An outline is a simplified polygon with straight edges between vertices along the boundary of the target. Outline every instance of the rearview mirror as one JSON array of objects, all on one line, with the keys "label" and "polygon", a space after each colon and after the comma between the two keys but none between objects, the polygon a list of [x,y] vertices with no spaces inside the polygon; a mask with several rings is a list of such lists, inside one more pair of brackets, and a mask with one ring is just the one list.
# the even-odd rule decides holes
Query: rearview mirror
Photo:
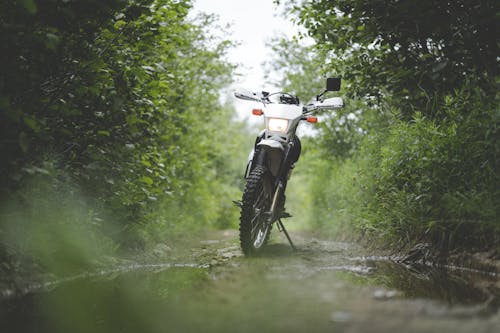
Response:
[{"label": "rearview mirror", "polygon": [[341,78],[327,78],[326,87],[326,91],[339,91],[341,86]]},{"label": "rearview mirror", "polygon": [[315,97],[318,102],[322,96],[327,92],[332,91],[338,91],[340,90],[341,82],[341,78],[327,78],[326,87],[325,91]]}]

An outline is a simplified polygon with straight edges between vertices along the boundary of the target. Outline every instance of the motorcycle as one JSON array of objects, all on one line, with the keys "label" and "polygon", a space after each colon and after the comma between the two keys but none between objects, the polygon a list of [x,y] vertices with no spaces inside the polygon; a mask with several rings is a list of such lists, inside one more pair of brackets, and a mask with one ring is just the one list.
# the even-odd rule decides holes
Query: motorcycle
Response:
[{"label": "motorcycle", "polygon": [[262,103],[262,108],[253,108],[252,114],[258,116],[264,116],[266,127],[257,137],[254,147],[249,155],[245,173],[246,183],[241,201],[234,201],[241,208],[240,217],[239,232],[241,249],[246,256],[258,255],[267,242],[273,225],[277,223],[278,229],[284,233],[294,251],[295,247],[281,220],[292,216],[285,211],[285,189],[293,169],[300,156],[301,144],[296,134],[297,127],[301,121],[316,123],[318,118],[312,115],[319,110],[335,110],[343,107],[343,101],[341,97],[322,98],[325,93],[331,91],[340,91],[341,78],[327,78],[325,91],[316,96],[315,101],[306,105],[301,105],[298,97],[286,92],[235,92],[235,97],[244,100]]}]

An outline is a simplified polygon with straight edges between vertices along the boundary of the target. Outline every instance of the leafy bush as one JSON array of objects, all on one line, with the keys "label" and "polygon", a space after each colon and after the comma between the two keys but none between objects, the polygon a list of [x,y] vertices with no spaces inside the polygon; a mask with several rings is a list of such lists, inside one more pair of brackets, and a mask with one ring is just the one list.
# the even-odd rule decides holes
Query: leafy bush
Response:
[{"label": "leafy bush", "polygon": [[3,249],[6,253],[2,268],[3,278],[20,273],[30,275],[34,273],[50,272],[57,274],[66,274],[70,272],[82,271],[103,262],[103,258],[115,254],[118,248],[115,240],[111,237],[118,229],[119,224],[112,224],[117,221],[105,220],[103,215],[89,203],[93,202],[81,192],[71,179],[71,175],[60,168],[54,156],[46,155],[40,167],[26,167],[26,172],[32,175],[23,181],[18,191],[0,204],[0,241]]},{"label": "leafy bush", "polygon": [[[0,41],[4,49],[0,56],[0,202],[6,204],[0,212],[1,252],[40,257],[63,255],[74,242],[64,240],[81,230],[87,239],[101,239],[103,248],[114,251],[118,245],[128,248],[145,247],[147,241],[164,239],[176,229],[189,230],[204,227],[227,227],[237,221],[237,210],[232,208],[231,199],[237,199],[241,166],[233,165],[236,148],[221,145],[220,123],[230,123],[233,110],[219,104],[219,90],[231,82],[232,66],[224,58],[231,42],[214,37],[207,30],[215,24],[214,17],[204,15],[189,19],[191,1],[156,0],[48,1],[4,1],[0,5]],[[244,124],[234,122],[231,127],[235,145],[245,137]],[[9,218],[16,209],[28,212],[15,219]],[[95,245],[91,241],[82,256]],[[80,241],[75,238],[74,249],[79,248]],[[33,244],[25,252],[23,244]],[[55,235],[60,236],[60,242],[53,241]],[[37,236],[41,241],[30,242]]]},{"label": "leafy bush", "polygon": [[[465,248],[487,248],[499,245],[499,223],[497,219],[500,207],[499,155],[500,147],[498,143],[500,119],[498,104],[492,103],[486,104],[480,90],[465,88],[445,98],[446,104],[442,105],[440,120],[430,119],[417,112],[411,122],[400,121],[392,125],[389,131],[367,135],[353,159],[341,159],[333,163],[318,162],[320,172],[313,188],[317,192],[316,207],[332,212],[324,218],[341,224],[353,226],[357,229],[390,242],[406,245],[425,240],[440,249]],[[326,186],[321,183],[328,179]]]},{"label": "leafy bush", "polygon": [[381,229],[388,229],[392,235],[405,242],[426,239],[443,248],[459,246],[477,246],[498,243],[498,231],[500,227],[497,220],[500,199],[498,170],[500,166],[498,140],[500,117],[498,107],[495,103],[485,104],[479,90],[465,89],[445,99],[446,103],[441,109],[443,120],[439,121],[429,119],[417,113],[411,123],[402,122],[393,128],[387,141],[380,154],[379,174],[375,175],[376,189],[374,198],[371,208],[375,210],[378,218],[373,224]]},{"label": "leafy bush", "polygon": [[[334,73],[344,78],[341,94],[349,102],[346,109],[326,119],[317,138],[317,176],[312,182],[313,209],[317,215],[311,219],[321,225],[332,219],[393,242],[408,244],[418,241],[427,241],[442,249],[461,247],[485,248],[499,245],[499,171],[498,45],[494,31],[498,27],[497,4],[492,1],[463,1],[447,2],[427,0],[418,3],[394,1],[338,0],[298,1],[274,1],[284,3],[286,12],[307,29],[306,34],[314,39],[315,43],[302,50],[290,50],[294,44],[283,41],[274,49],[278,58],[277,67],[283,71],[281,82],[297,90],[306,92],[311,85],[307,79],[302,82],[297,78],[308,69],[317,77],[319,73]],[[287,63],[292,63],[289,71],[284,70]]]}]

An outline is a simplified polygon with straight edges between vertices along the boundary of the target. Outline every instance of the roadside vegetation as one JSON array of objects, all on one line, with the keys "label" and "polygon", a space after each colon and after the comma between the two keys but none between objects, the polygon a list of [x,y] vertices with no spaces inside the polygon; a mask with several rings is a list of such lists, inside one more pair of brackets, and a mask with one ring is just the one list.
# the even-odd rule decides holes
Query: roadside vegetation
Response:
[{"label": "roadside vegetation", "polygon": [[[255,136],[245,123],[235,119],[233,107],[220,102],[220,91],[231,83],[236,68],[224,58],[233,42],[223,39],[214,16],[191,17],[192,0],[101,0],[97,1],[15,0],[0,3],[0,177],[0,254],[2,279],[33,271],[63,273],[91,267],[119,253],[148,249],[200,229],[235,227],[240,213],[231,202],[241,196],[243,166]],[[365,236],[393,248],[427,242],[439,250],[499,248],[500,243],[499,120],[498,5],[495,1],[343,1],[274,1],[303,28],[314,44],[304,47],[299,39],[289,40],[277,37],[271,44],[276,56],[267,62],[271,79],[286,91],[295,91],[302,99],[312,97],[322,89],[325,76],[342,76],[346,108],[334,114],[323,114],[316,135],[303,140],[304,151],[290,184],[288,206],[299,221],[307,221],[312,228]]]},{"label": "roadside vegetation", "polygon": [[190,1],[155,0],[43,1],[3,1],[0,7],[1,42],[0,69],[0,254],[4,279],[11,272],[35,268],[44,271],[83,269],[110,255],[133,249],[141,250],[160,242],[166,243],[177,235],[206,227],[228,227],[238,220],[238,212],[230,202],[240,196],[241,166],[234,163],[245,159],[251,141],[246,136],[246,125],[233,119],[233,107],[219,102],[220,90],[231,82],[234,66],[225,61],[225,52],[233,43],[215,37],[209,32],[217,26],[212,16],[187,17],[192,5]]},{"label": "roadside vegetation", "polygon": [[301,47],[298,40],[273,40],[276,58],[269,61],[268,66],[283,70],[279,82],[287,89],[311,98],[318,89],[309,84],[311,68],[318,69],[313,75],[340,76],[344,79],[341,94],[346,102],[346,109],[332,115],[326,115],[318,133],[303,160],[315,160],[307,169],[313,171],[310,184],[312,224],[353,235],[364,235],[366,239],[394,248],[408,247],[420,243],[428,243],[433,249],[445,253],[456,249],[481,250],[499,249],[500,243],[500,144],[499,73],[497,32],[499,27],[497,2],[491,1],[457,1],[451,2],[429,1],[324,1],[279,1],[286,14],[294,16],[297,23],[306,28],[304,34],[314,41],[310,47]]}]

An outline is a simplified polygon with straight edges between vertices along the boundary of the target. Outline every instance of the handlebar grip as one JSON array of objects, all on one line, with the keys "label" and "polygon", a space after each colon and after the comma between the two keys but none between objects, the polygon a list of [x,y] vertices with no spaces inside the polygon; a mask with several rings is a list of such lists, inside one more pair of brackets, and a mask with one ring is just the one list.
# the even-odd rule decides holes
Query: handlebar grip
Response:
[{"label": "handlebar grip", "polygon": [[[248,93],[234,92],[234,96],[237,98],[245,100],[253,101],[257,101],[258,102],[262,100],[262,98],[255,93],[249,92]],[[251,95],[248,94],[253,94]]]}]

